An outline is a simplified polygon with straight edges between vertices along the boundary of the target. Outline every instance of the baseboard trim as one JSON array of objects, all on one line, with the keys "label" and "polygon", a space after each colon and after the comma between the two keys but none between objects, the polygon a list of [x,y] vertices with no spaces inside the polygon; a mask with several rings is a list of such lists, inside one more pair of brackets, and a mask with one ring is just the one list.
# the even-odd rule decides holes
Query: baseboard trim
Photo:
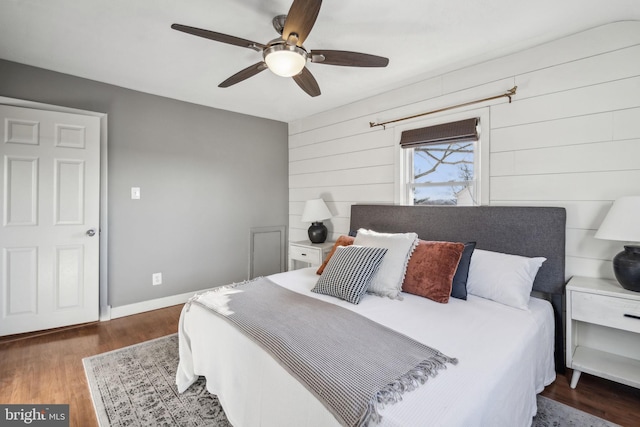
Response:
[{"label": "baseboard trim", "polygon": [[197,292],[193,291],[187,293],[165,297],[155,299],[127,305],[115,307],[111,307],[110,314],[110,318],[113,319],[136,314],[185,303]]}]

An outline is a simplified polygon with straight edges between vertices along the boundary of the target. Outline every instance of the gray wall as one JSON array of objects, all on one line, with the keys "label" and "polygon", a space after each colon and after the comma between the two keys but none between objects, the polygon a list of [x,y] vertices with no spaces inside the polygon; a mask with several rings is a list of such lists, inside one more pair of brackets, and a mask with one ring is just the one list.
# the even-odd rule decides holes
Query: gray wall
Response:
[{"label": "gray wall", "polygon": [[[248,277],[250,227],[286,225],[288,220],[288,147],[287,124],[187,103],[11,62],[0,60],[0,96],[5,96],[108,114],[108,249],[109,305],[116,307],[243,280]],[[151,274],[162,271],[163,285],[151,286]],[[141,200],[130,200],[131,186],[141,187]]]}]

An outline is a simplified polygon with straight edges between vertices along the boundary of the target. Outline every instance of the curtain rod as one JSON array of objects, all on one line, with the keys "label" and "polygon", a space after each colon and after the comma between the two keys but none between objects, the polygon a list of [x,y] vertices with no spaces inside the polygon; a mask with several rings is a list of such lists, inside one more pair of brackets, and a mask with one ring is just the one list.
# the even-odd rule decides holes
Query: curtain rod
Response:
[{"label": "curtain rod", "polygon": [[505,93],[498,95],[464,103],[435,110],[406,117],[401,118],[380,123],[369,122],[370,127],[383,126],[386,130],[386,125],[388,124],[406,120],[415,118],[448,110],[466,106],[478,103],[501,98],[504,97],[509,97],[509,103],[511,103],[512,99],[511,97],[516,94],[517,86],[515,86],[509,90]]}]

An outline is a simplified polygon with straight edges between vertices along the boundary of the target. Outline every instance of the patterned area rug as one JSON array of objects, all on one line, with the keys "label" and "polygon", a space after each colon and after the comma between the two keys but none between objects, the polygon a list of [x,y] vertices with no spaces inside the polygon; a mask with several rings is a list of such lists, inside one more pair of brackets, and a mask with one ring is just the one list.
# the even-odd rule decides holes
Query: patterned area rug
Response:
[{"label": "patterned area rug", "polygon": [[179,358],[178,351],[178,335],[175,334],[83,359],[85,369],[96,413],[100,427],[115,426],[198,426],[231,427],[217,398],[206,390],[204,378],[199,380],[183,393],[179,394],[175,385],[176,371]]},{"label": "patterned area rug", "polygon": [[[178,339],[177,334],[167,336],[83,359],[85,370],[100,427],[115,426],[186,426],[231,427],[217,398],[206,390],[204,379],[200,379],[182,394],[178,394],[175,381],[178,358]],[[538,395],[538,415],[534,417],[532,427],[620,427],[599,418]]]},{"label": "patterned area rug", "polygon": [[617,424],[611,423],[600,418],[539,395],[537,396],[538,414],[534,417],[532,427],[622,427]]}]

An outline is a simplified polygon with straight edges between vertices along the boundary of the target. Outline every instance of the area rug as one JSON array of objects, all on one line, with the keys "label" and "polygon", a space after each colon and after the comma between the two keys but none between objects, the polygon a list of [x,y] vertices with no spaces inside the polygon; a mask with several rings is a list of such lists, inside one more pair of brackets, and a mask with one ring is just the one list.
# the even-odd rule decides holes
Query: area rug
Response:
[{"label": "area rug", "polygon": [[98,422],[100,427],[115,426],[121,427],[150,426],[192,426],[231,427],[217,398],[206,390],[204,378],[200,379],[182,394],[178,393],[175,383],[176,373],[179,358],[177,333],[153,340],[83,359],[85,369]]},{"label": "area rug", "polygon": [[[168,336],[83,359],[85,369],[97,417],[100,427],[115,426],[123,427],[148,426],[186,426],[231,427],[217,398],[206,390],[204,379],[201,378],[182,394],[178,393],[175,383],[176,371],[179,357],[177,333]],[[538,413],[533,420],[532,427],[621,427],[599,418],[538,395]]]}]

